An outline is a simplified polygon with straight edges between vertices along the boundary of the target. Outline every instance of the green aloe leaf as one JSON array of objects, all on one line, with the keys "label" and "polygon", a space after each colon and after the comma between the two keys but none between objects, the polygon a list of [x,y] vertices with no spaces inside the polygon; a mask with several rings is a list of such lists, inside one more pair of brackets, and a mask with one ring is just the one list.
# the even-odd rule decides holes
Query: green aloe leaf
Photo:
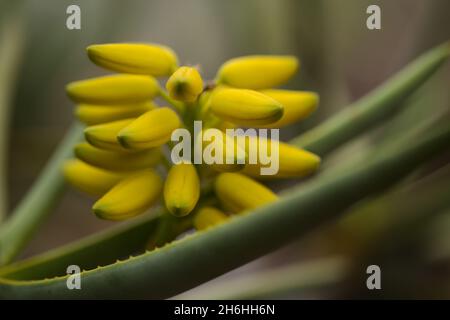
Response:
[{"label": "green aloe leaf", "polygon": [[88,271],[82,273],[82,290],[67,290],[66,277],[35,281],[0,279],[0,298],[107,298],[128,297],[167,298],[200,284],[274,250],[338,215],[345,208],[359,200],[390,185],[410,172],[419,165],[450,147],[450,127],[444,126],[419,139],[412,144],[393,150],[374,159],[356,166],[352,171],[344,171],[332,177],[320,177],[292,191],[273,204],[256,209],[254,212],[234,218],[220,226],[199,232],[161,248],[114,264]]},{"label": "green aloe leaf", "polygon": [[95,268],[99,265],[105,265],[113,262],[120,258],[127,258],[133,254],[144,251],[150,234],[155,230],[163,210],[159,210],[149,215],[142,216],[125,223],[69,244],[22,261],[14,263],[0,269],[0,277],[6,277],[9,279],[40,279],[53,277],[56,275],[64,275],[68,265],[74,264],[85,270]]},{"label": "green aloe leaf", "polygon": [[392,78],[370,93],[344,109],[336,115],[307,132],[292,140],[291,143],[309,150],[322,156],[334,150],[334,149],[389,117],[401,108],[407,105],[401,103],[416,90],[447,60],[450,55],[450,44],[446,43],[431,50],[415,60]]},{"label": "green aloe leaf", "polygon": [[50,213],[63,193],[65,184],[61,169],[62,164],[66,159],[72,155],[72,146],[81,139],[83,131],[81,125],[75,124],[70,129],[63,140],[61,145],[51,158],[38,178],[24,198],[13,212],[10,219],[6,220],[4,224],[0,226],[0,265],[9,263],[21,250]]}]

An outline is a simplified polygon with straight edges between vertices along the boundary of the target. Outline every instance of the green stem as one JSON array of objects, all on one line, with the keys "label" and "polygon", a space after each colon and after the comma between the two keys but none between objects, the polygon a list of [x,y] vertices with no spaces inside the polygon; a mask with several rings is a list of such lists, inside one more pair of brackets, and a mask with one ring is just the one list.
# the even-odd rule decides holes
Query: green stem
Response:
[{"label": "green stem", "polygon": [[446,61],[450,55],[450,44],[446,43],[433,49],[420,57],[399,73],[369,94],[343,110],[335,116],[302,135],[292,140],[291,143],[316,153],[322,156],[332,151],[339,146],[389,117],[393,113],[399,110],[402,106],[402,101],[413,92],[438,69],[438,67]]},{"label": "green stem", "polygon": [[13,91],[15,87],[16,78],[18,66],[21,57],[21,53],[23,46],[23,33],[22,4],[20,2],[13,5],[7,12],[3,12],[2,15],[8,15],[0,25],[0,224],[7,214],[7,169],[8,153],[9,125]]},{"label": "green stem", "polygon": [[164,89],[160,88],[159,93],[160,97],[166,101],[168,103],[179,111],[181,115],[184,115],[185,111],[185,107],[184,104],[171,98],[168,94]]},{"label": "green stem", "polygon": [[75,143],[81,139],[83,131],[81,125],[75,124],[70,129],[61,143],[57,150],[53,155],[42,172],[25,197],[13,212],[10,218],[0,228],[0,266],[9,263],[20,251],[45,219],[50,213],[58,201],[64,190],[64,179],[61,173],[61,166],[65,159],[72,155],[72,148]]}]

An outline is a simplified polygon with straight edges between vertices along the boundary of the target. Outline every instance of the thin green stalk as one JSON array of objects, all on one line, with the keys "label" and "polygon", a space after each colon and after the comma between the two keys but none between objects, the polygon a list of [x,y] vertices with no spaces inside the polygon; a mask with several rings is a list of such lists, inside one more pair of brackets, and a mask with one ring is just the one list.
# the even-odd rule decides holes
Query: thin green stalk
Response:
[{"label": "thin green stalk", "polygon": [[164,89],[160,88],[159,93],[160,97],[168,103],[179,111],[182,116],[185,112],[185,108],[184,104],[171,98]]},{"label": "thin green stalk", "polygon": [[1,14],[5,16],[1,22],[0,27],[0,224],[6,215],[8,206],[7,201],[7,176],[8,147],[9,135],[9,127],[12,99],[12,95],[14,90],[21,53],[23,46],[23,32],[22,5],[20,1],[12,6],[5,12]]},{"label": "thin green stalk", "polygon": [[66,277],[32,281],[16,281],[0,278],[0,298],[119,298],[168,298],[200,284],[281,247],[292,240],[337,217],[343,210],[362,198],[386,188],[412,171],[418,166],[438,155],[450,147],[450,127],[446,126],[433,131],[409,145],[393,150],[374,160],[360,164],[351,171],[344,171],[331,178],[317,178],[292,191],[275,203],[257,209],[250,214],[235,217],[216,227],[192,235],[158,249],[124,261],[81,273],[82,290],[67,290]]},{"label": "thin green stalk", "polygon": [[50,213],[58,201],[64,190],[64,179],[61,173],[61,166],[64,160],[72,155],[72,146],[81,139],[83,130],[81,125],[75,123],[70,129],[63,140],[59,149],[55,152],[34,184],[31,189],[13,212],[11,216],[0,228],[0,266],[9,263],[21,250]]},{"label": "thin green stalk", "polygon": [[332,151],[349,140],[384,120],[404,105],[401,102],[412,93],[442,65],[447,60],[450,55],[450,43],[445,43],[424,54],[399,73],[369,94],[343,110],[335,116],[302,135],[292,140],[291,143],[316,153],[322,156]]}]

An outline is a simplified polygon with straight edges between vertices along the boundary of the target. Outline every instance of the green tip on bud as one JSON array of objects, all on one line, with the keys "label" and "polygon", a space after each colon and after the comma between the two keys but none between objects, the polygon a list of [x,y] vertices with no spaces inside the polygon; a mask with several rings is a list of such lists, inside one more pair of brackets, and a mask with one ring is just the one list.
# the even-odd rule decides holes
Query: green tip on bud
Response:
[{"label": "green tip on bud", "polygon": [[196,68],[183,66],[176,70],[167,81],[166,87],[171,97],[176,100],[187,102],[192,102],[196,100],[203,90],[203,81],[197,69]]}]

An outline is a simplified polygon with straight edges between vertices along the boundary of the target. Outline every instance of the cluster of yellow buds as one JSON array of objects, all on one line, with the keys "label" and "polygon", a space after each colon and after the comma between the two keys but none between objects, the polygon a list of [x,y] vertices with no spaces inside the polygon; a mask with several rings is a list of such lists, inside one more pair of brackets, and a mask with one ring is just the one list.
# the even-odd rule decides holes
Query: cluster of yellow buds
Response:
[{"label": "cluster of yellow buds", "polygon": [[[203,229],[226,220],[230,214],[243,212],[276,200],[278,196],[260,181],[262,162],[258,157],[254,163],[207,165],[186,161],[174,163],[168,155],[173,146],[172,134],[176,129],[183,128],[192,131],[195,121],[203,121],[204,129],[215,128],[223,133],[228,128],[248,127],[261,128],[281,128],[303,119],[316,109],[319,97],[314,92],[274,89],[287,82],[296,72],[299,66],[298,60],[291,56],[249,56],[232,59],[221,66],[214,80],[205,84],[198,69],[193,66],[179,66],[177,55],[168,47],[152,44],[138,44],[130,43],[93,45],[87,48],[88,56],[96,64],[119,74],[111,75],[70,83],[67,87],[68,96],[77,104],[75,115],[85,126],[85,140],[74,147],[75,159],[68,160],[64,167],[64,175],[69,182],[81,190],[98,197],[92,211],[100,218],[112,220],[122,220],[141,214],[159,202],[162,196],[167,211],[179,218],[190,214],[194,228]],[[264,177],[285,178],[302,177],[316,170],[320,163],[320,158],[312,153],[278,141],[279,151],[279,170],[275,175]],[[271,139],[254,136],[231,141],[232,149],[241,148],[246,159],[249,151],[249,140],[261,140],[266,146],[272,143]],[[156,77],[167,78],[164,89]],[[154,99],[164,102],[167,106],[158,106]],[[201,147],[207,149],[208,143],[202,142]]]}]

